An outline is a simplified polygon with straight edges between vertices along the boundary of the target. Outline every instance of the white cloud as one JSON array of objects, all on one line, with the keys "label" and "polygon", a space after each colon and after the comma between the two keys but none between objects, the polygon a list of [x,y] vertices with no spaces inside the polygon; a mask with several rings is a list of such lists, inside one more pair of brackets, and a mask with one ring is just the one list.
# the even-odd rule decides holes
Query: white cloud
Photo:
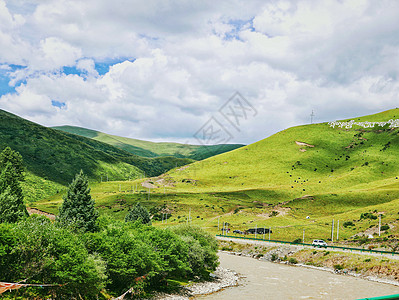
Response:
[{"label": "white cloud", "polygon": [[[8,1],[6,5],[0,0],[0,43],[7,45],[0,50],[0,67],[9,70],[10,63],[26,66],[11,73],[11,84],[17,86],[16,93],[4,95],[0,98],[0,106],[45,125],[57,125],[61,123],[84,126],[116,134],[155,140],[193,141],[192,135],[212,116],[220,117],[218,110],[237,89],[258,109],[258,117],[245,120],[239,133],[231,128],[235,142],[253,142],[286,127],[308,122],[310,112],[314,108],[317,121],[326,121],[388,109],[397,106],[399,69],[398,3],[393,1],[350,0],[345,2],[332,0],[317,2],[308,0],[298,1],[187,1],[183,0],[157,1],[54,1]],[[96,62],[116,61],[103,76],[96,71]],[[67,75],[61,72],[66,65],[80,71],[80,75]],[[52,100],[67,104],[61,109],[50,104]]]}]

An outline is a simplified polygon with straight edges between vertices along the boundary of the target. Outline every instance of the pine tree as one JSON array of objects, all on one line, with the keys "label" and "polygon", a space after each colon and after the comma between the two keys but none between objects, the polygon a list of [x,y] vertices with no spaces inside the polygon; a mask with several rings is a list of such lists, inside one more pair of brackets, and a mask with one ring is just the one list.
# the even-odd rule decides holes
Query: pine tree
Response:
[{"label": "pine tree", "polygon": [[2,193],[0,193],[0,224],[5,222],[10,223],[14,223],[24,218],[28,215],[25,205],[19,201],[17,197],[10,192],[10,188],[8,188]]},{"label": "pine tree", "polygon": [[24,202],[22,188],[20,184],[20,181],[24,180],[24,169],[21,155],[7,146],[0,154],[0,222],[16,222],[23,218],[29,216]]},{"label": "pine tree", "polygon": [[147,209],[144,207],[138,202],[135,206],[131,208],[125,218],[125,222],[134,221],[140,220],[143,224],[145,224],[151,225],[151,222],[150,215]]},{"label": "pine tree", "polygon": [[59,222],[65,226],[72,226],[87,231],[93,232],[99,229],[97,221],[98,217],[98,211],[94,208],[95,201],[91,198],[90,189],[88,186],[88,180],[81,169],[79,175],[78,173],[70,185],[66,196],[63,197],[63,202],[59,212]]},{"label": "pine tree", "polygon": [[15,175],[19,181],[23,181],[24,179],[24,169],[22,157],[17,151],[13,151],[10,147],[6,147],[0,154],[0,169],[4,169],[9,162],[13,167],[15,174]]}]

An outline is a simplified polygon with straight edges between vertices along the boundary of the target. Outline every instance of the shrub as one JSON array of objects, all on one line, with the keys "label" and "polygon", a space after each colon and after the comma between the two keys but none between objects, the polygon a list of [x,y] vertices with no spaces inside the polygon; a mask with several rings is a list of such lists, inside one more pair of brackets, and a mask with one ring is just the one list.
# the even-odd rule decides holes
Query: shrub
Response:
[{"label": "shrub", "polygon": [[343,223],[343,225],[346,229],[346,227],[355,226],[355,224],[351,221],[347,221]]},{"label": "shrub", "polygon": [[206,232],[201,228],[197,226],[188,225],[184,224],[169,228],[170,230],[178,235],[188,246],[188,262],[190,266],[192,274],[198,276],[202,277],[207,276],[209,271],[214,271],[219,264],[218,259],[217,252],[218,246],[217,242],[213,236]]},{"label": "shrub", "polygon": [[377,219],[377,216],[376,216],[371,213],[367,212],[368,213],[362,213],[360,217],[360,219]]},{"label": "shrub", "polygon": [[151,225],[151,222],[150,215],[147,209],[144,207],[138,202],[135,206],[130,209],[129,209],[128,213],[125,218],[125,222],[134,221],[139,221],[143,224],[146,224]]},{"label": "shrub", "polygon": [[298,262],[296,258],[291,257],[289,260],[289,263],[293,264],[297,264]]},{"label": "shrub", "polygon": [[335,264],[334,266],[334,270],[340,270],[344,269],[344,266],[341,264]]},{"label": "shrub", "polygon": [[271,256],[271,261],[276,261],[278,259],[278,255],[276,253],[272,253]]},{"label": "shrub", "polygon": [[296,239],[292,242],[295,244],[301,243],[303,241],[299,238]]},{"label": "shrub", "polygon": [[[66,284],[68,285],[34,290],[40,296],[36,298],[44,299],[43,295],[52,295],[52,298],[69,299],[81,297],[94,299],[105,285],[106,279],[104,261],[96,255],[90,255],[78,237],[67,229],[58,227],[45,217],[33,216],[12,226],[0,226],[1,237],[0,242],[0,281],[11,282],[18,282],[29,277],[29,283]],[[28,293],[33,291],[23,289],[24,298],[31,298]]]},{"label": "shrub", "polygon": [[381,230],[384,231],[389,230],[390,226],[389,228],[389,225],[385,224],[381,226]]}]

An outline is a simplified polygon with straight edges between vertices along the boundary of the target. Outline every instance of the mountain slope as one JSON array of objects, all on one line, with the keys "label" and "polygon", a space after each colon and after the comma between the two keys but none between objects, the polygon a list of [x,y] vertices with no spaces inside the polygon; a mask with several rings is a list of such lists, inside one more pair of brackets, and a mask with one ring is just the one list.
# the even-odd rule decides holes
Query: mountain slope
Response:
[{"label": "mountain slope", "polygon": [[27,170],[36,177],[41,178],[64,185],[70,182],[75,175],[82,169],[91,179],[100,180],[101,176],[108,176],[109,180],[124,180],[130,178],[137,178],[145,173],[151,176],[158,175],[172,168],[186,164],[192,160],[169,157],[150,159],[136,156],[105,143],[70,134],[65,134],[60,131],[45,127],[26,120],[0,109],[0,151],[8,146],[21,153]]},{"label": "mountain slope", "polygon": [[167,142],[158,143],[116,136],[89,129],[73,126],[54,126],[53,129],[78,135],[89,138],[106,143],[136,155],[147,157],[170,156],[181,158],[188,158],[196,160],[200,160],[219,154],[233,150],[245,146],[240,144],[228,144],[203,146],[197,145],[190,145],[175,143],[165,143]]},{"label": "mountain slope", "polygon": [[[273,228],[272,239],[289,240],[302,239],[302,234],[306,231],[305,241],[310,242],[314,238],[331,239],[332,220],[340,220],[340,238],[350,239],[363,234],[378,234],[378,215],[382,215],[382,224],[389,228],[381,233],[384,238],[399,238],[399,129],[383,127],[366,128],[360,127],[346,128],[332,127],[325,123],[293,127],[253,144],[173,170],[156,178],[131,182],[103,183],[92,187],[100,212],[122,219],[130,206],[139,201],[159,217],[159,223],[154,219],[154,225],[166,226],[161,222],[163,212],[168,214],[168,225],[190,221],[216,233],[222,222],[227,222],[231,229],[244,230],[255,226]],[[399,108],[377,114],[356,118],[355,121],[384,121],[399,118]],[[55,213],[55,205],[62,201],[59,195],[37,204],[40,209]],[[144,181],[152,184],[151,193],[140,185]],[[364,218],[365,212],[369,217]]]}]

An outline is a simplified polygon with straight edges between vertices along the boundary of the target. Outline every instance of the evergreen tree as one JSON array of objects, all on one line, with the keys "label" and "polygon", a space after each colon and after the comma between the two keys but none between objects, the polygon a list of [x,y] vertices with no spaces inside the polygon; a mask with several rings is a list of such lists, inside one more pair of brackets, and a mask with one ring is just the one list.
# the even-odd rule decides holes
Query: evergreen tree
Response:
[{"label": "evergreen tree", "polygon": [[23,181],[24,179],[24,169],[22,157],[17,151],[13,151],[10,147],[6,147],[0,154],[0,169],[4,169],[8,163],[12,163],[11,164],[14,170],[15,175],[19,181]]},{"label": "evergreen tree", "polygon": [[125,222],[134,221],[140,220],[142,222],[140,223],[151,225],[151,222],[150,215],[147,209],[144,207],[138,202],[134,207],[130,208],[128,213],[125,218]]},{"label": "evergreen tree", "polygon": [[19,182],[24,179],[24,170],[21,155],[7,147],[0,153],[0,222],[16,222],[23,218],[29,216],[24,203],[22,188]]},{"label": "evergreen tree", "polygon": [[25,205],[19,201],[17,197],[10,192],[10,188],[7,188],[4,192],[0,193],[0,224],[5,222],[10,223],[14,223],[24,218],[28,215]]},{"label": "evergreen tree", "polygon": [[95,201],[91,198],[90,189],[88,186],[88,180],[81,169],[79,175],[78,173],[70,185],[66,196],[63,197],[63,202],[59,212],[59,220],[63,225],[70,226],[74,226],[85,231],[93,232],[98,230],[98,211],[94,208]]}]

